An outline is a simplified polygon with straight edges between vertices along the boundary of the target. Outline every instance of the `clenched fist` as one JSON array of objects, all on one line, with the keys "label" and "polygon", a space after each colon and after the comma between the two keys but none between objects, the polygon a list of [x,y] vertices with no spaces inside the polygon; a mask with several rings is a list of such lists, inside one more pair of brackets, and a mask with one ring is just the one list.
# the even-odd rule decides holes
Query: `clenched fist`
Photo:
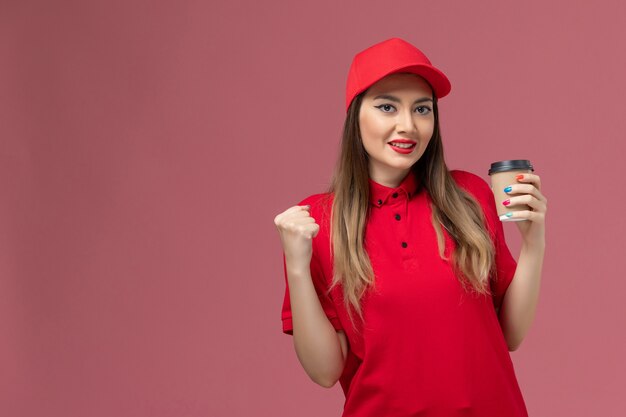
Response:
[{"label": "clenched fist", "polygon": [[307,270],[309,269],[312,255],[312,239],[319,233],[319,226],[309,212],[310,205],[302,206],[297,205],[289,208],[275,217],[274,222],[279,232],[285,256],[285,260],[289,268]]}]

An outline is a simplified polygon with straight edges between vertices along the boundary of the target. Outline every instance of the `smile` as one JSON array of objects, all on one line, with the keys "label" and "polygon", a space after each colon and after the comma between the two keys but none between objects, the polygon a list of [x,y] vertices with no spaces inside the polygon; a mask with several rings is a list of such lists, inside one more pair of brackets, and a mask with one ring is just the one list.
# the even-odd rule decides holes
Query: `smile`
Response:
[{"label": "smile", "polygon": [[400,148],[407,149],[412,147],[416,144],[402,143],[389,143],[393,146],[399,147]]},{"label": "smile", "polygon": [[407,154],[411,153],[416,146],[415,142],[411,144],[389,143],[389,146],[395,151],[399,153],[406,154]]}]

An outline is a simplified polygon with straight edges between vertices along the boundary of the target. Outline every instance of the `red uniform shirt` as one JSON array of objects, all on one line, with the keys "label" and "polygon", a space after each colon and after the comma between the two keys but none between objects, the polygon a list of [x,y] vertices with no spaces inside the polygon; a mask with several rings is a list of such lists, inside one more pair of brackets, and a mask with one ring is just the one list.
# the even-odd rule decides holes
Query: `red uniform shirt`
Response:
[{"label": "red uniform shirt", "polygon": [[[343,329],[349,341],[349,351],[340,383],[346,397],[342,417],[476,416],[485,417],[527,417],[527,412],[496,312],[513,277],[517,264],[506,245],[502,225],[496,212],[494,196],[488,184],[480,177],[467,171],[453,170],[451,174],[457,183],[475,197],[485,213],[488,229],[495,245],[497,273],[489,278],[493,296],[481,296],[464,292],[449,263],[441,259],[438,252],[436,233],[431,223],[430,196],[410,172],[397,188],[386,187],[370,179],[370,215],[366,224],[365,245],[373,267],[378,292],[369,291],[362,300],[364,324],[354,315],[360,335],[354,332],[343,304],[342,286],[338,286],[328,295],[324,295],[332,281],[333,269],[330,251],[330,209],[332,205],[332,194],[314,194],[302,200],[299,205],[311,204],[310,214],[321,227],[313,242],[311,276],[323,309],[336,330]],[[283,253],[284,272],[287,284],[282,311],[283,333],[293,334],[287,272]],[[443,228],[446,241],[446,256],[450,253],[455,244]]]}]

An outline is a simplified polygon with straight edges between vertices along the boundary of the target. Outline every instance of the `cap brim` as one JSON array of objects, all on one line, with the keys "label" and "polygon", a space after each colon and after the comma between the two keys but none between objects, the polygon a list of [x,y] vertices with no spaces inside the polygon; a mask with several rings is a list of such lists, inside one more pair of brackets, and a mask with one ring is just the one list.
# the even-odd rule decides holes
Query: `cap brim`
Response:
[{"label": "cap brim", "polygon": [[399,68],[389,71],[385,76],[401,72],[406,72],[413,73],[422,77],[430,84],[434,91],[435,96],[439,99],[449,94],[451,90],[451,84],[448,78],[439,70],[434,67],[421,64],[416,64],[418,65],[403,66]]}]

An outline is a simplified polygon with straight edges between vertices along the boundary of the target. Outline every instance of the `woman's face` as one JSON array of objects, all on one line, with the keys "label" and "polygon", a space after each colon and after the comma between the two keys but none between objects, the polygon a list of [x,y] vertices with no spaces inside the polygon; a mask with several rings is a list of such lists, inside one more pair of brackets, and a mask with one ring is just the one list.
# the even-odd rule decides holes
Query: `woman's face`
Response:
[{"label": "woman's face", "polygon": [[[359,113],[360,131],[363,145],[369,157],[369,173],[371,179],[381,184],[392,187],[397,186],[423,154],[434,132],[433,94],[429,85],[422,77],[414,74],[396,73],[383,78],[369,88],[363,98]],[[412,148],[400,149],[389,143],[399,139],[411,140]]]}]

